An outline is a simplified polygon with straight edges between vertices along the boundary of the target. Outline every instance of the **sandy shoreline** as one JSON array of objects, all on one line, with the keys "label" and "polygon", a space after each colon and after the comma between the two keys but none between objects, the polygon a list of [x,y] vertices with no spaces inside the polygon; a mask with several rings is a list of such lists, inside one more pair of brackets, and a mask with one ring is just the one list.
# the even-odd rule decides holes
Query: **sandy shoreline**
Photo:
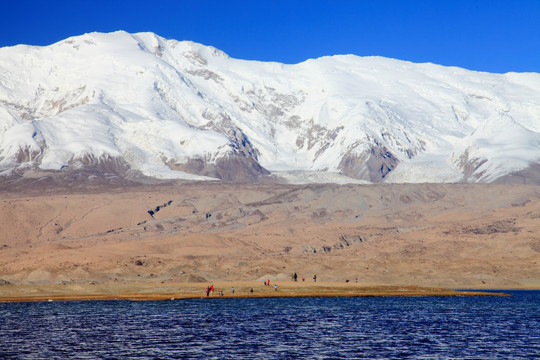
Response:
[{"label": "sandy shoreline", "polygon": [[[240,281],[236,282],[198,283],[169,283],[165,284],[135,283],[120,284],[116,283],[73,285],[30,285],[4,286],[0,288],[0,302],[66,301],[87,300],[123,300],[142,301],[173,300],[203,298],[233,298],[306,297],[374,297],[397,296],[500,296],[505,294],[474,290],[459,291],[435,287],[367,285],[351,283],[321,282],[317,283],[297,282],[276,282],[277,291],[274,287],[274,282],[269,287],[258,281]],[[210,285],[214,285],[214,293],[207,296],[205,289]]]}]

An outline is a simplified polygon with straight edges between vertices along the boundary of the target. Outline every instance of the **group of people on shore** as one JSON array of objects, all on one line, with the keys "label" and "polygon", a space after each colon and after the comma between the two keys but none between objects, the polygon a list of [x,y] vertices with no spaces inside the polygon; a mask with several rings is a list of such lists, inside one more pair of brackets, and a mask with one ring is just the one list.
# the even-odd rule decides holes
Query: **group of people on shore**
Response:
[{"label": "group of people on shore", "polygon": [[[206,292],[207,296],[208,297],[212,295],[213,295],[214,291],[214,284],[210,285],[206,288]],[[224,296],[223,291],[220,290],[219,292],[219,296]],[[233,292],[234,294],[234,289]]]},{"label": "group of people on shore", "polygon": [[[214,284],[207,286],[206,291],[207,298],[208,297],[213,296],[214,292]],[[295,272],[292,276],[293,281],[298,281],[298,276]],[[264,281],[264,285],[266,286],[270,286],[270,279]],[[233,286],[231,289],[231,295],[235,295],[235,290]],[[278,287],[277,284],[274,284],[274,291],[278,291]],[[317,281],[317,277],[316,273],[313,277],[313,281],[315,282]],[[221,289],[219,292],[219,296],[224,296],[223,292]],[[250,290],[250,294],[254,294],[254,290],[252,287]],[[301,278],[302,282],[306,281],[304,277]]]},{"label": "group of people on shore", "polygon": [[[298,276],[296,272],[292,275],[292,278],[295,283],[296,282],[298,281]],[[317,277],[316,273],[313,277],[313,281],[316,282],[317,278]],[[303,276],[301,279],[302,283],[303,281],[304,283],[305,279]]]},{"label": "group of people on shore", "polygon": [[[268,280],[264,282],[265,287],[266,286],[270,286],[270,281],[268,278]],[[274,290],[277,291],[277,284],[274,284]]]},{"label": "group of people on shore", "polygon": [[[214,292],[214,284],[208,286],[207,285],[206,292],[207,297],[213,296]],[[235,293],[235,289],[233,286],[231,289],[231,295],[234,295]],[[219,296],[224,296],[224,294],[222,290],[219,291]],[[254,289],[252,288],[251,287],[250,293],[252,294],[254,293]]]}]

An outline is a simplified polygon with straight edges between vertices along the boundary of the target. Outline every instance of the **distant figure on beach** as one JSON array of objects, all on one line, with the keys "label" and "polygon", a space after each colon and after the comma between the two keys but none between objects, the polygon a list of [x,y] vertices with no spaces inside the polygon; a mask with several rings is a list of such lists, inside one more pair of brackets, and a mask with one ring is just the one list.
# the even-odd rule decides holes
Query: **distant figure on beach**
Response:
[{"label": "distant figure on beach", "polygon": [[224,291],[220,290],[219,295],[222,296],[223,296],[223,292]]},{"label": "distant figure on beach", "polygon": [[302,282],[306,281],[305,280],[304,276],[303,278],[302,276]]},{"label": "distant figure on beach", "polygon": [[267,283],[268,287],[270,284],[270,280],[268,278]]},{"label": "distant figure on beach", "polygon": [[254,291],[253,288],[251,288],[250,292],[252,295]]},{"label": "distant figure on beach", "polygon": [[214,291],[214,288],[213,283],[210,288],[211,295],[213,295]]},{"label": "distant figure on beach", "polygon": [[294,282],[298,281],[297,280],[297,273],[294,273],[293,278]]},{"label": "distant figure on beach", "polygon": [[277,284],[274,285],[274,290],[277,291]]},{"label": "distant figure on beach", "polygon": [[233,296],[235,292],[235,291],[234,287],[232,287],[231,292]]},{"label": "distant figure on beach", "polygon": [[210,291],[210,287],[209,285],[206,289],[207,298],[209,295]]},{"label": "distant figure on beach", "polygon": [[314,282],[316,282],[317,277],[316,273],[313,277]]}]

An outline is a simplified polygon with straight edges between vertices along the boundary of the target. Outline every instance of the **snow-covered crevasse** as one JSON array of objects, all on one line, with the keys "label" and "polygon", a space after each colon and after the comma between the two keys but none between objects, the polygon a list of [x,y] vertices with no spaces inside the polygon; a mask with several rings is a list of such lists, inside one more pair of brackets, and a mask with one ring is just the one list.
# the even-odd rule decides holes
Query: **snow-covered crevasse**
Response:
[{"label": "snow-covered crevasse", "polygon": [[[538,165],[540,161],[540,74],[489,74],[427,64],[417,64],[379,57],[331,56],[289,65],[232,59],[217,49],[186,41],[167,40],[151,33],[93,33],[67,39],[47,47],[18,46],[0,49],[0,171],[7,173],[17,168],[68,169],[113,162],[123,169],[133,169],[151,177],[196,179],[217,178],[234,181],[254,180],[271,172],[317,181],[314,174],[325,172],[371,181],[404,182],[453,182],[457,181],[490,182],[520,174],[519,181],[538,183]],[[338,177],[321,176],[323,182]],[[298,176],[304,170],[309,176]]]}]

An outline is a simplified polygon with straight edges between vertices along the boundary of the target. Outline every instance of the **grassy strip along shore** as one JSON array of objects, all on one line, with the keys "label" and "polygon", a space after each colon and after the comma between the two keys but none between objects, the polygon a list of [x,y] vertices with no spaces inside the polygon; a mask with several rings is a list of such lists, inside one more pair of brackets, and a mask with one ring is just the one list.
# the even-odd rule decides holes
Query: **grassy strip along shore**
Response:
[{"label": "grassy strip along shore", "polygon": [[[60,301],[91,300],[126,300],[139,301],[174,300],[196,298],[239,298],[286,297],[372,297],[395,296],[503,296],[507,294],[478,291],[459,291],[433,287],[368,285],[353,283],[321,282],[303,282],[281,281],[267,285],[257,281],[232,281],[230,282],[200,283],[105,283],[34,285],[5,285],[0,287],[0,302]],[[211,284],[215,291],[207,296],[206,289]]]}]

